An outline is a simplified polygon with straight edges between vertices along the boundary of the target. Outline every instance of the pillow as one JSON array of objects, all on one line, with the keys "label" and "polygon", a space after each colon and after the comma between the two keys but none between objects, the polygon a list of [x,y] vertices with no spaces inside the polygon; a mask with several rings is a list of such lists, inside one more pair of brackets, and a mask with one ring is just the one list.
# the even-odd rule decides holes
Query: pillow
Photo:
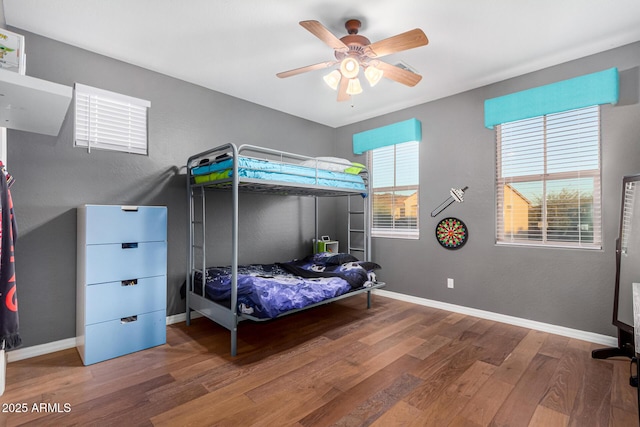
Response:
[{"label": "pillow", "polygon": [[358,262],[353,262],[347,263],[353,265],[358,265],[363,268],[367,271],[369,272],[377,269],[381,269],[382,267],[378,264],[373,262],[361,261],[356,261]]},{"label": "pillow", "polygon": [[358,262],[359,260],[351,254],[345,253],[320,252],[315,254],[310,257],[307,257],[309,261],[323,263],[326,265],[339,265],[344,264],[350,262]]},{"label": "pillow", "polygon": [[345,173],[357,175],[358,174],[367,166],[364,165],[359,163],[353,162],[351,167],[345,169],[344,171]]},{"label": "pillow", "polygon": [[350,168],[352,165],[351,161],[342,158],[332,157],[316,157],[315,160],[306,160],[301,163],[301,165],[314,168],[317,166],[318,169],[322,169],[327,170],[341,172],[345,171],[346,168]]}]

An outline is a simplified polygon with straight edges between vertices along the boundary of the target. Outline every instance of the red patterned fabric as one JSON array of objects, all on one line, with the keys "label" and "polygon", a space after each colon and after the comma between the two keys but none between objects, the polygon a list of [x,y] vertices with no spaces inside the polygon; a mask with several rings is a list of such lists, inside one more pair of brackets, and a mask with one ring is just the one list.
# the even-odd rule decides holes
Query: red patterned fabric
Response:
[{"label": "red patterned fabric", "polygon": [[0,348],[11,349],[19,346],[22,342],[19,333],[18,310],[16,287],[14,248],[17,237],[17,225],[15,219],[12,201],[8,183],[13,183],[12,178],[4,172],[4,167],[0,161],[0,205],[1,209],[0,220]]}]

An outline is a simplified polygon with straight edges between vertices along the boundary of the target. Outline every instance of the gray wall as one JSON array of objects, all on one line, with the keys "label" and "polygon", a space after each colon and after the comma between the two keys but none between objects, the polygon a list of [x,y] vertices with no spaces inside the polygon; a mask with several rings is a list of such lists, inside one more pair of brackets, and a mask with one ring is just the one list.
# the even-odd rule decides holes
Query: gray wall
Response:
[{"label": "gray wall", "polygon": [[[186,196],[183,166],[188,156],[224,142],[250,143],[312,155],[337,155],[351,158],[351,134],[415,116],[422,121],[420,217],[422,231],[420,240],[374,239],[374,259],[384,266],[379,276],[388,282],[388,290],[603,334],[616,334],[611,324],[614,275],[614,241],[617,234],[621,176],[640,172],[640,108],[638,104],[638,67],[640,63],[640,44],[636,44],[335,130],[16,29],[25,35],[28,52],[28,75],[68,85],[78,82],[150,100],[150,153],[149,157],[72,148],[72,108],[57,138],[25,132],[8,131],[8,170],[18,179],[12,189],[20,235],[16,250],[16,261],[21,333],[25,347],[75,337],[76,206],[86,203],[167,205],[169,210],[168,314],[184,313],[184,303],[177,293],[186,271]],[[600,251],[497,247],[494,243],[494,132],[483,128],[483,99],[615,66],[620,68],[623,78],[623,105],[603,107],[603,157],[604,249]],[[313,200],[250,195],[242,197],[241,262],[268,262],[291,258],[308,251],[313,233]],[[463,219],[471,230],[468,244],[459,251],[446,251],[439,246],[432,235],[436,221],[428,213],[448,195],[449,188],[469,185],[464,204],[455,204],[445,212]],[[213,235],[221,239],[214,263],[228,263],[228,240],[224,238],[229,222],[222,220]],[[345,234],[335,234],[344,216],[330,216],[323,221],[320,232],[346,240]],[[210,203],[224,212],[227,200],[220,194]],[[455,289],[446,289],[446,277],[455,278]],[[326,210],[330,210],[343,202],[325,201]]]},{"label": "gray wall", "polygon": [[[76,239],[76,207],[82,204],[114,204],[163,205],[168,207],[168,314],[183,313],[185,309],[178,290],[185,278],[187,237],[187,203],[184,167],[189,156],[226,142],[251,143],[311,155],[325,155],[332,150],[333,129],[288,115],[45,38],[15,29],[26,36],[28,51],[27,75],[67,85],[77,82],[149,100],[151,104],[149,116],[149,157],[95,150],[90,153],[80,148],[73,148],[73,107],[69,111],[58,138],[18,131],[8,131],[8,170],[16,179],[12,192],[19,229],[19,239],[16,246],[16,262],[20,325],[24,347],[75,337]],[[289,259],[311,251],[314,228],[312,198],[241,196],[240,262],[271,262]],[[229,264],[230,232],[226,195],[216,193],[211,199],[211,208],[221,209],[220,222],[207,224],[220,249],[212,252],[212,264]],[[321,233],[334,234],[334,217],[330,216],[322,223]],[[268,240],[270,244],[256,245],[252,242]]]},{"label": "gray wall", "polygon": [[[630,45],[387,115],[338,129],[336,133],[336,155],[345,156],[351,154],[351,134],[414,117],[422,121],[422,139],[420,157],[420,240],[373,239],[373,259],[384,267],[378,276],[388,283],[387,290],[420,297],[602,334],[615,335],[616,331],[612,324],[615,275],[615,240],[618,234],[622,176],[640,173],[640,121],[639,88],[640,42]],[[616,106],[603,106],[601,110],[602,133],[603,251],[495,246],[495,199],[494,195],[495,165],[495,132],[483,127],[483,104],[486,99],[617,66],[621,73],[621,102]],[[471,231],[467,244],[459,250],[451,251],[441,248],[434,237],[435,224],[445,216],[455,216],[463,220]],[[455,203],[436,218],[430,218],[430,212],[448,197],[449,189],[469,186],[462,204]],[[456,280],[454,289],[446,288],[447,277]],[[427,75],[421,84],[430,84]]]}]

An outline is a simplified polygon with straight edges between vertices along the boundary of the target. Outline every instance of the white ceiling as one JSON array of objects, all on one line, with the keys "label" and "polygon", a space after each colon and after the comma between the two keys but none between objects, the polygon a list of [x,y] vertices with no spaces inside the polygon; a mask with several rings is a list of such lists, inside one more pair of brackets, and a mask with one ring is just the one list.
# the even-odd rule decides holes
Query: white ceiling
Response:
[{"label": "white ceiling", "polygon": [[[181,0],[4,0],[4,14],[8,25],[35,33],[322,124],[337,127],[405,108],[640,40],[640,0],[411,0]],[[413,89],[387,79],[371,89],[363,80],[364,93],[352,97],[351,101],[337,103],[335,93],[324,84],[322,77],[328,70],[319,70],[284,79],[277,78],[275,73],[334,59],[332,49],[299,25],[300,20],[318,20],[339,38],[345,35],[344,22],[352,17],[363,22],[360,34],[375,42],[415,28],[421,28],[430,40],[429,45],[385,57],[385,61],[394,64],[402,61],[424,77]]]}]

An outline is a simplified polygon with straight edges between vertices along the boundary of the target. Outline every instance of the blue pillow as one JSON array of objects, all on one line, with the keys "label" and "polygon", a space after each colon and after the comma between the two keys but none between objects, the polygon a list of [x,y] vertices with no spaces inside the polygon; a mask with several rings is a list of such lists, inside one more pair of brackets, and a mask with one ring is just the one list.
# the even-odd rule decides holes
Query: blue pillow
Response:
[{"label": "blue pillow", "polygon": [[356,262],[360,260],[350,254],[344,253],[320,252],[315,254],[310,257],[307,257],[307,260],[326,265],[339,265],[350,262]]}]

